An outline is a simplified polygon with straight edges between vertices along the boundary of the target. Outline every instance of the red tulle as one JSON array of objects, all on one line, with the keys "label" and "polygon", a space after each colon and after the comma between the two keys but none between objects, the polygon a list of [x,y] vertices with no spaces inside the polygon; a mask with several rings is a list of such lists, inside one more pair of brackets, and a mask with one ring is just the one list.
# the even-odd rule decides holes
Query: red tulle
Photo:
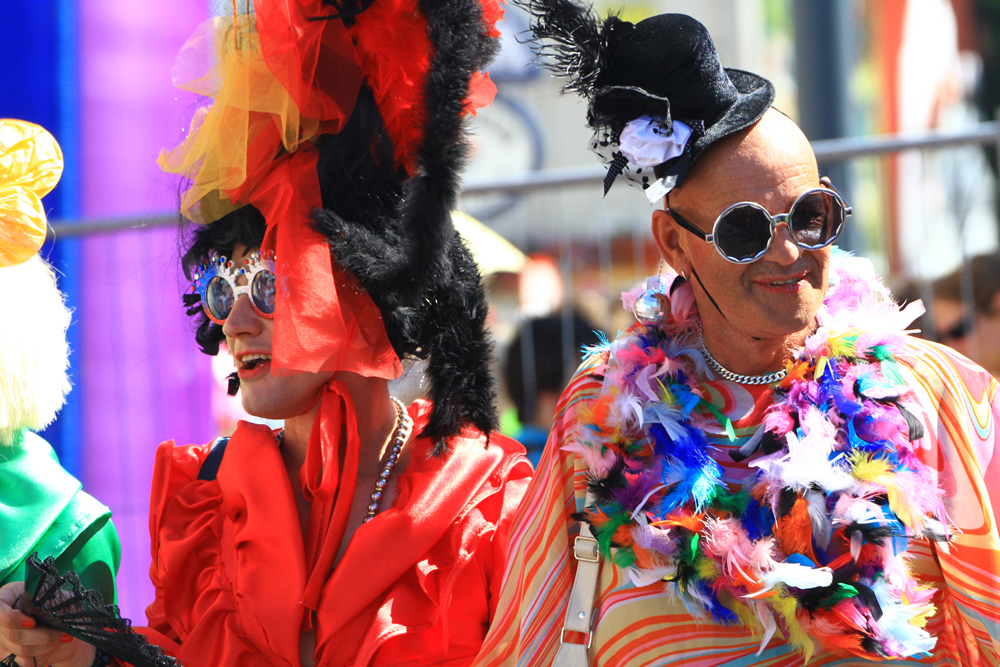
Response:
[{"label": "red tulle", "polygon": [[270,0],[255,3],[256,23],[265,62],[270,70],[286,89],[303,116],[332,123],[325,131],[332,133],[338,133],[351,115],[363,77],[350,36],[341,20],[312,21],[308,19],[331,14],[333,8],[319,0]]},{"label": "red tulle", "polygon": [[477,116],[476,110],[480,108],[490,106],[497,92],[496,86],[490,78],[488,73],[484,72],[474,72],[470,82],[470,90],[466,105],[467,112]]},{"label": "red tulle", "polygon": [[501,36],[500,32],[496,27],[496,23],[504,19],[504,10],[502,5],[506,4],[506,0],[480,0],[482,6],[483,18],[486,25],[488,35],[494,38],[498,38]]},{"label": "red tulle", "polygon": [[402,367],[388,339],[378,308],[350,273],[334,267],[327,239],[309,227],[311,209],[322,206],[316,166],[319,153],[312,145],[304,145],[299,151],[282,157],[249,199],[263,214],[268,228],[261,250],[274,252],[277,288],[272,345],[272,374],[280,376],[298,372],[347,371],[370,377],[394,378],[401,374]]}]

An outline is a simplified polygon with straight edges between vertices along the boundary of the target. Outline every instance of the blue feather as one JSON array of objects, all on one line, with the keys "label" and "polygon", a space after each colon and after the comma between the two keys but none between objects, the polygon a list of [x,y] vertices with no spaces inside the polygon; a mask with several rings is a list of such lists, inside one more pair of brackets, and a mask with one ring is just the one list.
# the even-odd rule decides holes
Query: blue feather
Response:
[{"label": "blue feather", "polygon": [[759,501],[751,497],[748,503],[747,508],[741,519],[742,524],[752,542],[772,534],[775,521],[771,508],[765,505],[761,505]]},{"label": "blue feather", "polygon": [[711,606],[709,609],[715,622],[724,625],[732,625],[740,623],[738,618],[734,612],[722,605],[714,591],[703,582],[699,581],[696,585],[699,589],[711,602]]}]

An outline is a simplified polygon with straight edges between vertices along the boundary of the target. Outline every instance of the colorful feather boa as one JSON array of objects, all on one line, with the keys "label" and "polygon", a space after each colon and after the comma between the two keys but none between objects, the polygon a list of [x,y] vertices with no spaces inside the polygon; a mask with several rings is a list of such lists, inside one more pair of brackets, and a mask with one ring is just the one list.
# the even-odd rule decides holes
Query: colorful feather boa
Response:
[{"label": "colorful feather boa", "polygon": [[[762,636],[761,651],[779,631],[810,660],[817,641],[825,650],[872,659],[908,657],[929,653],[937,641],[923,627],[933,611],[933,589],[918,584],[909,571],[906,550],[910,539],[948,540],[948,525],[935,473],[917,458],[912,443],[922,437],[920,422],[903,406],[908,394],[893,353],[904,344],[903,330],[923,310],[919,302],[901,311],[875,276],[870,263],[835,250],[829,290],[818,318],[820,325],[789,363],[787,377],[774,387],[775,399],[756,434],[731,455],[735,460],[750,459],[742,488],[727,487],[705,432],[723,429],[735,440],[732,425],[699,387],[699,377],[711,375],[697,349],[699,324],[690,285],[674,276],[661,282],[670,287],[673,317],[661,328],[636,326],[612,343],[588,350],[590,354],[608,353],[602,395],[583,410],[575,441],[569,447],[588,464],[593,504],[585,508],[582,518],[590,523],[604,553],[639,586],[664,585],[680,596],[694,617],[750,627]],[[636,293],[622,295],[627,308]]]}]

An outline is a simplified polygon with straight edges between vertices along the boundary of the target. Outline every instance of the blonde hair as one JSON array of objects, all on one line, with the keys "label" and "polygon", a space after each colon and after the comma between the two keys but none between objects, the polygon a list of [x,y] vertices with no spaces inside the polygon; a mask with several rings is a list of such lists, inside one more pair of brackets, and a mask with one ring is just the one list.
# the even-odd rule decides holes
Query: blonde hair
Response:
[{"label": "blonde hair", "polygon": [[69,349],[66,339],[66,332],[70,323],[71,311],[66,307],[64,296],[58,289],[55,272],[44,260],[37,256],[22,264],[0,269],[0,408],[0,446],[11,445],[22,429],[41,430],[53,421],[71,387],[67,374]]}]

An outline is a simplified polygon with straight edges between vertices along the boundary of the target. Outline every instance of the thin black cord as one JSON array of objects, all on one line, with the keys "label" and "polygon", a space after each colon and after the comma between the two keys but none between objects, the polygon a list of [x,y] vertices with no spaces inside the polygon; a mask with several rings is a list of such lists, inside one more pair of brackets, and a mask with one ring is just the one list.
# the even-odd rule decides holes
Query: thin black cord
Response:
[{"label": "thin black cord", "polygon": [[692,274],[697,280],[699,284],[719,313],[728,321],[728,319],[723,312],[715,300],[705,286],[697,273],[692,266],[691,270]]}]

